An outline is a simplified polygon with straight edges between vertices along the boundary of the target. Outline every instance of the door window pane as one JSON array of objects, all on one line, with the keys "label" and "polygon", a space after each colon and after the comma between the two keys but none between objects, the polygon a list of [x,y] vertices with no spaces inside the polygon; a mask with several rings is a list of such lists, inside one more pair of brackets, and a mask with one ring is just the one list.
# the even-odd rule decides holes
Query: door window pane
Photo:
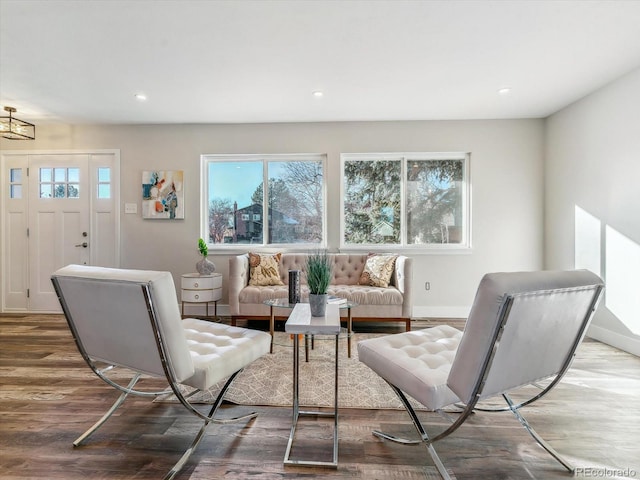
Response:
[{"label": "door window pane", "polygon": [[102,183],[106,182],[110,182],[110,177],[111,169],[108,167],[101,167],[99,168],[98,169],[98,181]]},{"label": "door window pane", "polygon": [[64,184],[55,184],[54,189],[54,197],[57,198],[65,198],[66,194],[66,185]]},{"label": "door window pane", "polygon": [[40,198],[52,198],[52,191],[53,185],[49,183],[50,184],[41,184],[40,187]]},{"label": "door window pane", "polygon": [[10,182],[13,183],[21,183],[22,179],[22,169],[20,168],[14,168],[10,169]]},{"label": "door window pane", "polygon": [[107,199],[111,198],[111,191],[110,184],[99,184],[98,187],[98,198],[103,199]]},{"label": "door window pane", "polygon": [[111,168],[107,167],[101,167],[97,169],[98,181],[97,197],[100,199],[107,199],[111,198],[111,185],[110,180]]},{"label": "door window pane", "polygon": [[18,199],[22,198],[22,168],[10,168],[10,198],[14,199]]},{"label": "door window pane", "polygon": [[52,169],[50,168],[41,168],[40,171],[40,182],[51,182],[52,180]]},{"label": "door window pane", "polygon": [[78,183],[80,179],[79,176],[79,169],[77,168],[69,168],[68,171],[68,177],[67,179],[69,182]]},{"label": "door window pane", "polygon": [[79,184],[69,184],[67,190],[67,194],[68,198],[79,198]]},{"label": "door window pane", "polygon": [[55,168],[54,171],[54,181],[57,182],[64,182],[66,179],[66,169],[64,168]]}]

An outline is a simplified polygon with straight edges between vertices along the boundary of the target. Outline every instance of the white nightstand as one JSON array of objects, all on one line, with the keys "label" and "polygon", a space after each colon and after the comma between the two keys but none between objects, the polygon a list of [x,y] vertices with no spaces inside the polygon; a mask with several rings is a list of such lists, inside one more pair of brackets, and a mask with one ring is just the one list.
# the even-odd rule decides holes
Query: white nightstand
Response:
[{"label": "white nightstand", "polygon": [[209,303],[214,302],[214,318],[217,319],[217,301],[221,299],[222,295],[222,275],[217,273],[206,275],[201,275],[197,273],[190,273],[181,275],[181,301],[182,317],[185,317],[184,308],[185,304],[193,303],[206,305],[206,317],[211,318],[209,314]]}]

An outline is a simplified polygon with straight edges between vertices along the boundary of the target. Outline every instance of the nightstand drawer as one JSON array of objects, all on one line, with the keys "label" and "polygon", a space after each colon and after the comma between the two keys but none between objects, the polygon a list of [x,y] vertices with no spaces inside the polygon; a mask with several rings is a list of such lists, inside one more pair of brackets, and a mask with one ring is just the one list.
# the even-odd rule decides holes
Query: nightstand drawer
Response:
[{"label": "nightstand drawer", "polygon": [[208,302],[212,301],[217,300],[214,296],[214,289],[208,289],[206,290],[182,290],[182,301],[187,302],[199,303],[200,302]]},{"label": "nightstand drawer", "polygon": [[214,279],[217,277],[211,276],[202,276],[195,274],[190,274],[188,275],[183,275],[181,281],[181,288],[184,289],[194,290],[205,289],[214,289]]}]

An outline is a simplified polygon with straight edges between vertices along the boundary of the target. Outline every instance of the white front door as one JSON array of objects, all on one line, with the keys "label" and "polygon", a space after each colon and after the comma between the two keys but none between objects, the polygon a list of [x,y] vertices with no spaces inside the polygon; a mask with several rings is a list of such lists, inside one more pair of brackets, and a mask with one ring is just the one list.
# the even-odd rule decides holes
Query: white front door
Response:
[{"label": "white front door", "polygon": [[89,216],[88,155],[38,155],[31,159],[29,166],[29,234],[28,238],[29,252],[29,308],[34,311],[51,311],[59,308],[58,300],[50,280],[52,272],[63,266],[70,264],[88,264],[90,259]]},{"label": "white front door", "polygon": [[[84,264],[117,267],[119,263],[119,247],[118,190],[117,185],[119,157],[116,151],[88,153],[35,153],[10,157],[3,168],[10,178],[17,165],[28,165],[28,176],[21,189],[25,202],[27,226],[23,243],[19,244],[21,223],[9,221],[4,226],[11,242],[5,241],[8,247],[4,249],[5,263],[13,272],[23,270],[10,258],[27,258],[24,301],[20,297],[17,278],[13,279],[11,286],[3,285],[5,311],[22,310],[37,312],[59,312],[60,307],[50,280],[51,274],[60,267],[70,264]],[[8,198],[7,206],[20,203]],[[3,211],[13,211],[4,206]]]}]

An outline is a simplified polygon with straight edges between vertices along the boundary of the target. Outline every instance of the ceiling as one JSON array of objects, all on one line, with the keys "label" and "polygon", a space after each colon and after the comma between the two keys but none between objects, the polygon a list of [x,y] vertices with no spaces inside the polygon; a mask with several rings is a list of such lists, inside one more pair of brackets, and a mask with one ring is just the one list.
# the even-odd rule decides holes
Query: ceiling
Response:
[{"label": "ceiling", "polygon": [[[220,123],[537,118],[545,117],[640,66],[640,0],[579,1],[401,0],[303,1],[121,0],[0,0],[0,105],[17,107],[17,118],[40,123],[156,124],[161,123]],[[497,94],[502,87],[511,87],[509,95]],[[135,99],[138,92],[147,96],[146,102]],[[322,90],[322,98],[312,95]]]}]

